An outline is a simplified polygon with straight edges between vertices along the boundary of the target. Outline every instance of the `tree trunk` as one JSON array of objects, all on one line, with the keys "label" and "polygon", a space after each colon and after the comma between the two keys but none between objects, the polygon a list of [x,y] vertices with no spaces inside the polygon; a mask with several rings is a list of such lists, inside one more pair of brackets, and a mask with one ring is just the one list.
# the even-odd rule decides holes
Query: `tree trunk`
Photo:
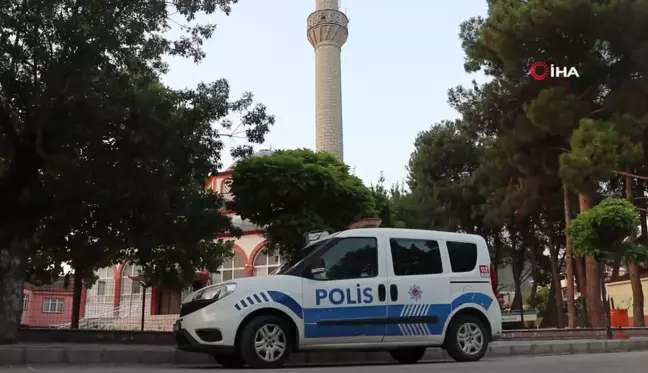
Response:
[{"label": "tree trunk", "polygon": [[[644,306],[644,297],[641,280],[640,266],[636,263],[629,263],[628,268],[633,298],[633,318],[635,327],[643,327],[645,323],[643,310]],[[629,202],[634,204],[634,183],[632,177],[628,176],[625,176],[625,194]]]},{"label": "tree trunk", "polygon": [[577,288],[581,295],[581,297],[586,303],[587,295],[587,287],[585,286],[586,282],[585,260],[582,256],[574,254],[574,260],[576,271],[576,275],[578,282],[578,286]]},{"label": "tree trunk", "polygon": [[549,291],[549,301],[546,306],[546,310],[541,316],[542,320],[539,326],[541,328],[551,328],[558,327],[557,320],[558,316],[562,310],[557,313],[555,302],[550,301],[553,298],[555,298],[556,288],[551,287]]},{"label": "tree trunk", "polygon": [[586,286],[588,295],[587,304],[589,320],[592,327],[597,328],[605,327],[605,321],[601,302],[600,269],[600,264],[595,256],[588,256],[585,258],[586,282],[587,280]]},{"label": "tree trunk", "polygon": [[[648,228],[646,218],[646,212],[641,210],[640,209],[641,225],[641,241],[644,245],[648,245]],[[648,165],[648,128],[645,128],[643,132],[642,144],[643,150],[643,161],[644,165]],[[645,195],[646,187],[648,184],[647,180],[639,180],[640,190],[639,196],[644,197]],[[646,209],[648,208],[648,200],[644,198],[638,201],[637,201],[641,208]],[[648,260],[643,263],[644,268],[648,268]]]},{"label": "tree trunk", "polygon": [[645,327],[644,302],[644,296],[641,281],[640,268],[637,263],[629,263],[628,268],[633,297],[633,318],[635,327]]},{"label": "tree trunk", "polygon": [[620,267],[620,260],[618,259],[616,259],[614,263],[612,273],[610,278],[611,280],[615,280],[619,277]]},{"label": "tree trunk", "polygon": [[521,289],[521,281],[519,275],[514,274],[514,281],[515,291],[514,298],[511,305],[511,313],[518,312],[520,316],[519,328],[523,329],[525,328],[524,315],[524,304],[523,297]]},{"label": "tree trunk", "polygon": [[81,302],[81,298],[83,287],[83,271],[79,270],[75,268],[73,288],[73,299],[71,320],[70,329],[78,329],[79,327],[80,314]]},{"label": "tree trunk", "polygon": [[20,324],[23,308],[23,294],[26,269],[26,254],[29,249],[27,241],[15,237],[7,249],[0,249],[0,298],[3,302],[0,302],[0,344],[9,344],[17,342],[17,332]]},{"label": "tree trunk", "polygon": [[514,286],[514,297],[511,303],[511,310],[517,310],[521,308],[523,304],[521,289],[521,280],[522,274],[516,259],[514,255],[512,263],[512,267]]},{"label": "tree trunk", "polygon": [[601,304],[603,308],[605,316],[605,320],[606,336],[607,339],[613,339],[613,336],[611,326],[611,318],[610,303],[608,299],[607,290],[605,286],[605,267],[604,263],[600,263],[600,273],[599,275],[601,291]]},{"label": "tree trunk", "polygon": [[[586,276],[584,289],[585,287],[587,290],[587,299],[586,297],[589,320],[592,327],[604,327],[605,323],[602,305],[600,300],[601,294],[600,278],[599,263],[596,257],[592,256],[587,256],[585,259],[585,270]],[[588,211],[592,206],[592,201],[589,195],[580,193],[579,196],[580,213]]]},{"label": "tree trunk", "polygon": [[510,305],[511,311],[517,310],[519,311],[522,306],[523,302],[522,303],[521,286],[519,279],[514,276],[514,296],[513,300]]},{"label": "tree trunk", "polygon": [[[648,243],[648,224],[646,220],[646,211],[642,210],[647,208],[646,202],[641,205],[643,206],[638,206],[644,209],[640,210],[639,211],[640,218],[641,234],[641,241],[644,243]],[[644,191],[642,189],[642,196]]]},{"label": "tree trunk", "polygon": [[[565,255],[566,267],[567,297],[567,303],[568,325],[569,328],[575,328],[576,324],[575,321],[576,313],[575,309],[574,262],[574,258],[573,249],[570,238],[565,229],[566,241],[566,251]],[[566,183],[563,183],[563,196],[565,219],[566,228],[568,226],[571,220],[572,211],[571,210],[571,201],[569,189]],[[562,288],[558,279],[558,288]],[[553,270],[553,261],[552,263],[552,272]]]},{"label": "tree trunk", "polygon": [[532,285],[530,292],[529,299],[529,306],[533,309],[537,308],[537,305],[536,298],[538,286],[537,282],[534,282]]},{"label": "tree trunk", "polygon": [[[647,214],[644,210],[648,207],[648,203],[644,202],[647,200],[641,200],[640,204],[641,210],[639,210],[640,220],[641,231],[640,240],[643,245],[648,245],[648,229]],[[644,268],[648,268],[648,260],[643,263]],[[643,185],[640,190],[642,197],[644,194],[644,190]]]},{"label": "tree trunk", "polygon": [[[565,328],[564,313],[564,308],[560,276],[560,272],[558,260],[558,248],[554,245],[550,243],[550,254],[552,277],[552,291],[554,296],[556,315],[556,328]],[[572,295],[572,306],[574,306],[573,297],[573,292]],[[569,327],[573,328],[576,321]],[[573,276],[572,278],[572,292],[573,290]],[[575,309],[571,310],[575,313]]]},{"label": "tree trunk", "polygon": [[[520,324],[520,328],[524,328],[524,303],[521,286],[522,280],[522,273],[524,269],[524,252],[520,253],[517,249],[517,246],[515,238],[512,238],[512,248],[513,252],[512,257],[512,266],[514,281],[515,293],[514,298],[511,305],[511,311],[513,312],[518,311],[521,319]],[[515,234],[513,232],[513,237]]]},{"label": "tree trunk", "polygon": [[526,245],[528,245],[530,252],[531,277],[533,281],[530,298],[531,302],[530,306],[533,308],[537,307],[536,297],[539,280],[537,254],[538,246],[532,231],[534,226],[533,224],[529,224],[529,227],[527,227],[527,241]]}]

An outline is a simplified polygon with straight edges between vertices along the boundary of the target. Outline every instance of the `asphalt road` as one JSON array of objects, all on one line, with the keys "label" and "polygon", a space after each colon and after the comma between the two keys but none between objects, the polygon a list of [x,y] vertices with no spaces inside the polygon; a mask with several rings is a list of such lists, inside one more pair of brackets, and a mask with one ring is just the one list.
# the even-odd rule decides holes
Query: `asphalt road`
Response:
[{"label": "asphalt road", "polygon": [[[626,373],[645,373],[648,365],[648,352],[632,352],[626,353],[591,354],[534,357],[493,358],[474,363],[436,362],[432,363],[421,363],[414,365],[375,365],[310,367],[304,366],[261,371],[267,373],[296,373],[297,369],[302,373],[393,373],[395,369],[403,373],[453,373],[457,372],[468,373],[568,373],[572,372],[583,373],[610,373],[616,371]],[[213,371],[221,373],[234,373],[242,370],[226,370],[216,366],[201,366],[179,367],[175,366],[161,367],[134,366],[130,367],[115,366],[107,367],[79,367],[56,366],[48,367],[35,366],[31,367],[0,368],[0,372],[32,372],[55,373],[80,373],[84,372],[95,373],[199,373]]]}]

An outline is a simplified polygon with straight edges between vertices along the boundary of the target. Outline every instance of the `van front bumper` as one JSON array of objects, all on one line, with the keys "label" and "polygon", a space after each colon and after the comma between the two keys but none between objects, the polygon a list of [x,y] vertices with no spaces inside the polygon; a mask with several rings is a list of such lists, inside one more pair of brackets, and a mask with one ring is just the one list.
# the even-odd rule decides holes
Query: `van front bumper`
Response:
[{"label": "van front bumper", "polygon": [[[182,351],[204,353],[214,355],[231,354],[235,352],[234,346],[223,345],[219,344],[204,344],[197,339],[186,329],[182,328],[182,323],[179,319],[174,326],[174,329],[173,333],[177,348]],[[211,328],[198,330],[196,334],[210,337],[208,339],[217,339],[220,332],[218,329]]]}]

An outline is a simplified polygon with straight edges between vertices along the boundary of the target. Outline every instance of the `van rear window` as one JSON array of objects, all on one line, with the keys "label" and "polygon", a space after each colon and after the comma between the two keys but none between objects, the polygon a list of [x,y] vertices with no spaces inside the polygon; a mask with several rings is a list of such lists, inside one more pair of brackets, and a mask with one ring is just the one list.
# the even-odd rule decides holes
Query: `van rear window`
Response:
[{"label": "van rear window", "polygon": [[450,259],[452,272],[456,273],[469,272],[473,271],[475,269],[477,262],[477,247],[474,243],[446,241],[446,243]]},{"label": "van rear window", "polygon": [[392,238],[390,241],[394,274],[398,276],[427,275],[443,273],[443,267],[438,242],[433,240],[424,240],[400,239]]}]

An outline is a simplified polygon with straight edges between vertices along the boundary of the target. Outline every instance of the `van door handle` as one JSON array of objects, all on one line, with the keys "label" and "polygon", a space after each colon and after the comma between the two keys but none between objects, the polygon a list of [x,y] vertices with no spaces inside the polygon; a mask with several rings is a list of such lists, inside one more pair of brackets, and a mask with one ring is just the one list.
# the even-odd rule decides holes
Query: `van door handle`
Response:
[{"label": "van door handle", "polygon": [[398,297],[398,289],[397,285],[393,284],[391,285],[390,286],[390,295],[391,301],[397,301]]},{"label": "van door handle", "polygon": [[378,287],[378,297],[380,302],[385,301],[386,297],[386,290],[385,285],[381,284]]}]

